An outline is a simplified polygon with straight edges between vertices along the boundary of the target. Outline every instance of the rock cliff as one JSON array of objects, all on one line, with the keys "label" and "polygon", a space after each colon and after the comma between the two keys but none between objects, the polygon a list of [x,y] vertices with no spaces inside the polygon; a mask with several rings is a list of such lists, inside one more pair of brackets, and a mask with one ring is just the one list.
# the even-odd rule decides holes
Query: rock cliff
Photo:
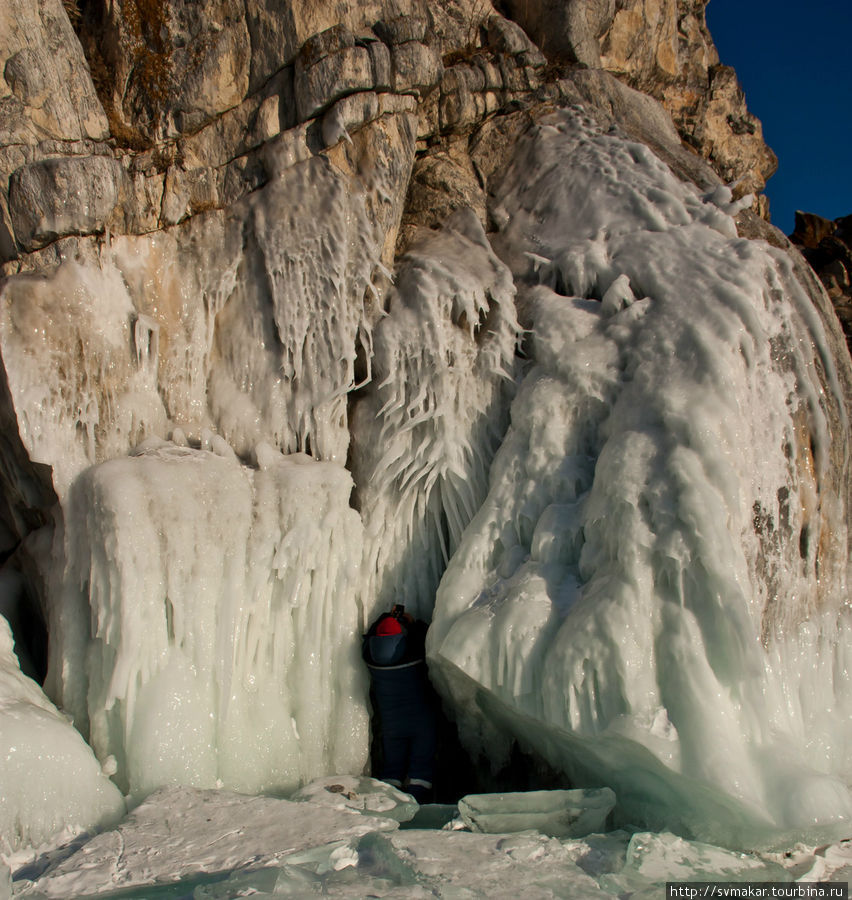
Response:
[{"label": "rock cliff", "polygon": [[820,278],[832,302],[841,322],[849,344],[852,349],[852,215],[831,221],[810,213],[796,212],[795,230],[789,239],[800,248],[803,254]]},{"label": "rock cliff", "polygon": [[[153,746],[162,727],[180,780],[183,746],[156,693],[173,675],[213,749],[198,764],[211,784],[225,771],[246,791],[303,781],[336,765],[355,770],[364,762],[366,696],[353,646],[366,619],[406,584],[412,609],[428,616],[447,563],[488,495],[491,462],[508,429],[510,399],[534,353],[562,357],[555,328],[552,347],[529,340],[546,289],[580,301],[579,325],[632,308],[636,333],[648,299],[609,257],[637,215],[650,234],[693,225],[759,270],[748,237],[788,250],[765,265],[761,304],[792,294],[795,311],[759,325],[743,313],[776,386],[795,382],[808,396],[788,400],[794,424],[775,428],[772,449],[794,486],[770,491],[771,511],[743,493],[748,548],[736,557],[740,581],[755,581],[756,648],[812,616],[834,614],[848,552],[845,518],[851,488],[846,437],[852,373],[832,307],[802,258],[769,223],[760,192],[776,164],[731,69],[721,66],[704,19],[705,0],[377,0],[325,3],[282,0],[0,0],[0,555],[19,576],[20,605],[38,613],[50,638],[46,691],[71,714],[102,760],[112,756],[122,790],[150,790],[163,773],[134,757],[133,727]],[[562,138],[574,128],[581,147],[599,146],[600,190],[623,199],[620,165],[648,183],[592,233],[577,229],[575,270],[555,238],[544,247],[533,232],[558,205],[542,186],[527,207],[523,186],[510,198],[531,224],[525,232],[510,221],[505,180],[529,134]],[[289,691],[286,709],[271,687],[263,696],[294,749],[285,761],[270,758],[255,715],[254,664]],[[305,634],[348,657],[332,688],[335,705],[356,711],[328,722],[310,704],[325,675],[298,638]],[[662,352],[710,354],[680,310],[681,345],[651,330]],[[732,336],[723,351],[750,373],[753,362],[747,340]],[[740,315],[737,265],[716,299]],[[135,627],[155,636],[144,659],[122,643]],[[195,542],[222,577],[210,580],[184,549]],[[180,604],[202,597],[198,621],[215,608],[196,635]],[[650,709],[649,727],[672,741],[670,720]],[[319,541],[338,534],[333,578]],[[257,770],[244,774],[241,738],[248,733]],[[615,362],[591,391],[616,392]],[[788,557],[796,562],[795,586],[777,590]],[[834,286],[848,297],[848,272],[830,263]],[[184,480],[173,476],[185,462],[200,468]],[[618,347],[627,342],[617,322],[608,333]],[[594,203],[575,212],[597,222]],[[683,437],[676,414],[664,424]],[[845,241],[842,221],[830,239]]]},{"label": "rock cliff", "polygon": [[[704,22],[703,2],[506,4],[507,18],[482,1],[310,4],[220,1],[202,7],[182,0],[5,1],[0,52],[0,260],[5,274],[49,274],[64,260],[99,265],[99,277],[117,277],[135,322],[120,340],[130,345],[144,332],[158,339],[159,375],[149,386],[149,407],[121,426],[119,396],[139,374],[105,348],[87,350],[112,372],[111,400],[82,383],[29,415],[50,416],[57,399],[69,415],[83,409],[61,452],[37,448],[46,424],[21,439],[10,437],[4,460],[4,553],[46,517],[54,492],[85,464],[127,449],[149,428],[172,420],[222,428],[217,397],[240,389],[229,369],[224,307],[241,268],[252,267],[273,298],[284,289],[269,248],[289,226],[258,218],[259,199],[281,191],[303,199],[288,212],[291,231],[312,219],[317,233],[299,238],[314,247],[332,239],[312,208],[309,185],[316,179],[333,183],[348,222],[363,217],[353,234],[362,252],[338,261],[333,290],[346,297],[346,323],[327,352],[340,363],[332,393],[341,398],[353,384],[360,334],[380,313],[386,270],[421,225],[435,226],[458,206],[470,206],[487,229],[487,181],[523,121],[506,113],[546,103],[592,103],[606,120],[649,143],[685,176],[706,187],[719,178],[736,182],[735,195],[760,190],[773,164],[731,71],[721,68]],[[285,450],[310,448],[323,457],[344,458],[347,436],[316,420],[317,391],[303,384],[275,402],[290,407],[287,426],[229,424],[240,453],[262,432]],[[22,383],[5,385],[4,415],[23,430]],[[277,359],[267,345],[268,361],[250,379],[256,396],[272,370],[294,373],[294,360]],[[69,334],[45,334],[45,341],[92,343],[83,311]],[[180,360],[200,354],[207,362],[201,383],[186,384]],[[155,247],[159,262],[153,271],[138,263],[143,245]],[[295,312],[282,306],[275,326],[286,331]],[[340,398],[327,419],[346,420]],[[198,249],[215,234],[218,250]],[[151,302],[151,283],[159,284],[160,302]],[[318,273],[289,273],[286,278],[309,279]],[[81,286],[68,284],[65,303]],[[254,407],[253,421],[270,417]]]}]

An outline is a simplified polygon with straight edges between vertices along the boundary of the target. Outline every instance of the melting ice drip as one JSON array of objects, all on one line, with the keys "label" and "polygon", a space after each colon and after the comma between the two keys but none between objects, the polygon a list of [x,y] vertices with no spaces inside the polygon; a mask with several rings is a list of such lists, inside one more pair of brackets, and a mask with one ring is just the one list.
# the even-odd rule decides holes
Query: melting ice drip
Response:
[{"label": "melting ice drip", "polygon": [[521,285],[522,322],[530,328],[533,362],[512,405],[511,425],[491,469],[489,494],[465,534],[440,585],[428,649],[433,675],[459,711],[466,735],[500,764],[499,734],[513,735],[583,784],[613,786],[625,815],[658,826],[676,827],[723,844],[745,845],[843,831],[852,812],[848,788],[852,691],[848,685],[850,617],[845,591],[846,539],[843,504],[828,491],[828,412],[838,403],[830,366],[824,391],[817,376],[828,355],[822,329],[784,254],[736,237],[729,191],[706,198],[677,180],[647,148],[601,131],[577,112],[558,112],[545,119],[519,144],[513,165],[496,193],[494,215],[506,224],[495,245]]}]

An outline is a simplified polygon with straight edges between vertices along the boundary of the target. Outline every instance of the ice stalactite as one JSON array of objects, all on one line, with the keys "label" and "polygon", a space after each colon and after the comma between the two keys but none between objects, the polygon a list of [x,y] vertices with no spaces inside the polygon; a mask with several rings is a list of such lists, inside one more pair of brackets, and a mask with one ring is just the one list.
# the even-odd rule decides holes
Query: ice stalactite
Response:
[{"label": "ice stalactite", "polygon": [[400,262],[387,316],[377,325],[374,336],[373,383],[357,405],[353,425],[354,441],[353,456],[359,503],[365,524],[365,593],[376,610],[400,601],[414,614],[429,619],[437,583],[464,530],[486,495],[489,463],[505,429],[507,401],[513,388],[514,356],[518,334],[511,274],[493,253],[473,212],[466,208],[452,215],[440,232],[425,232]]},{"label": "ice stalactite", "polygon": [[315,158],[287,170],[263,191],[246,201],[245,248],[241,270],[233,292],[216,323],[216,356],[210,376],[210,403],[221,431],[236,448],[249,448],[267,434],[285,452],[305,451],[316,457],[345,463],[348,446],[347,393],[355,386],[354,365],[359,341],[369,345],[369,325],[363,302],[376,292],[371,283],[381,255],[384,233],[367,215],[364,195],[323,158]]},{"label": "ice stalactite", "polygon": [[464,733],[500,764],[499,733],[519,739],[582,784],[613,786],[625,817],[743,847],[838,835],[852,815],[848,754],[852,701],[846,680],[850,610],[847,604],[845,502],[829,463],[829,443],[845,441],[845,415],[823,330],[784,253],[737,237],[729,206],[678,181],[647,148],[600,130],[577,109],[547,115],[519,144],[512,165],[494,192],[495,218],[507,224],[494,243],[520,285],[521,320],[530,328],[533,362],[512,405],[510,427],[492,465],[489,494],[467,530],[440,584],[428,648],[433,674],[459,711]]},{"label": "ice stalactite", "polygon": [[138,797],[165,783],[212,787],[219,783],[238,790],[290,789],[328,771],[361,771],[367,755],[366,677],[357,649],[363,619],[358,589],[363,527],[348,503],[352,480],[343,468],[299,455],[286,457],[267,445],[257,448],[259,469],[243,466],[215,440],[213,453],[155,440],[136,454],[88,469],[74,484],[65,509],[65,546],[59,550],[68,560],[60,602],[51,610],[51,689],[72,713],[100,758],[116,757],[116,783]]}]

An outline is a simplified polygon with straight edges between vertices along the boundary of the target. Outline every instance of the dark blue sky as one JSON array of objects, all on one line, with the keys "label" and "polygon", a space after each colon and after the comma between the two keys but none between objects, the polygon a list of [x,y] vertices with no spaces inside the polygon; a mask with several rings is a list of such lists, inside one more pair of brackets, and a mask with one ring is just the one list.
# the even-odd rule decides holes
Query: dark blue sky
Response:
[{"label": "dark blue sky", "polygon": [[722,62],[735,68],[746,95],[748,107],[762,121],[765,140],[779,158],[779,169],[766,185],[773,224],[786,233],[792,231],[796,208],[832,219],[852,213],[852,0],[809,0],[803,3],[790,0],[709,0],[706,16]]}]

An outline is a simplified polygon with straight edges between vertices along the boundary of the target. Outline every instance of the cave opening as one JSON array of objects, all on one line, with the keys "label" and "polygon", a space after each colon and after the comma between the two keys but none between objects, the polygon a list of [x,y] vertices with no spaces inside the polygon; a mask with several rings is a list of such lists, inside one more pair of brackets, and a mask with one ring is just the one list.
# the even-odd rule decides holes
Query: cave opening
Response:
[{"label": "cave opening", "polygon": [[7,620],[12,634],[14,651],[22,672],[40,685],[44,684],[47,672],[48,648],[48,632],[46,623],[37,604],[22,575],[15,571],[7,568],[0,575],[0,614]]}]

